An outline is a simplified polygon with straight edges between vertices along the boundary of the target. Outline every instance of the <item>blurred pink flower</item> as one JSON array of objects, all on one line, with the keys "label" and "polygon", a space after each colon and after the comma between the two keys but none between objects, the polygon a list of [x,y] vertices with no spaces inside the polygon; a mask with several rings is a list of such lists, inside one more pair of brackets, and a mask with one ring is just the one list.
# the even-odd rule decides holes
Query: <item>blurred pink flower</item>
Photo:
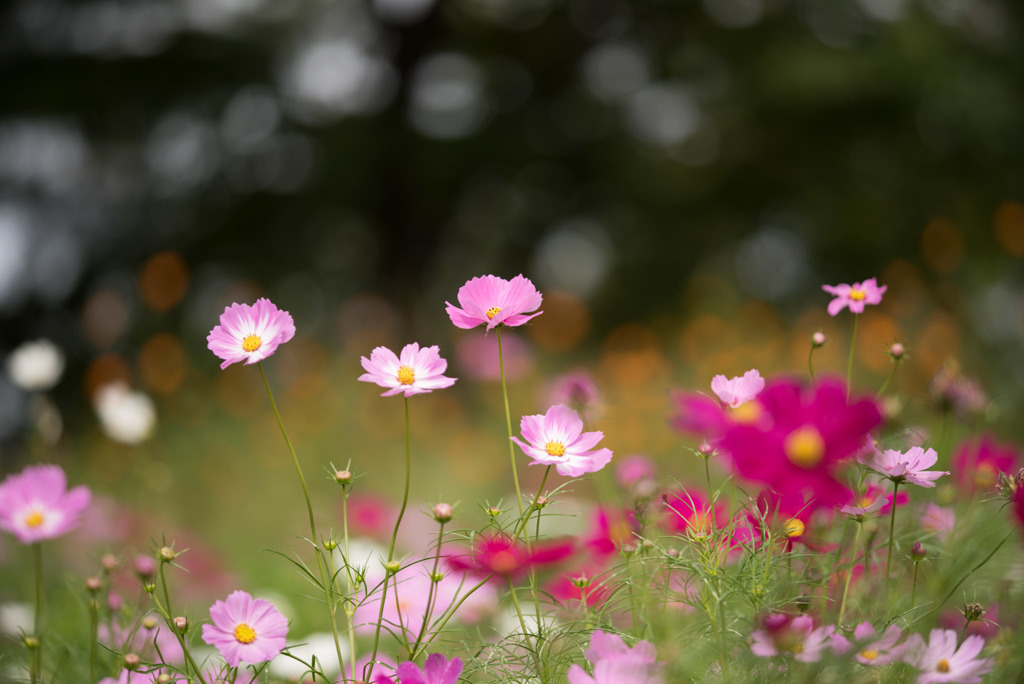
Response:
[{"label": "blurred pink flower", "polygon": [[879,666],[901,661],[908,642],[898,643],[903,636],[902,630],[896,625],[889,626],[880,638],[871,622],[863,622],[854,629],[854,638],[857,642],[858,651],[854,657],[858,662],[866,665]]},{"label": "blurred pink flower", "polygon": [[626,457],[620,457],[615,468],[615,477],[618,484],[628,490],[641,481],[653,481],[656,477],[657,473],[655,465],[649,457],[641,455],[631,455]]},{"label": "blurred pink flower", "polygon": [[734,408],[755,398],[765,388],[765,382],[756,369],[752,369],[740,377],[735,377],[728,379],[723,375],[717,375],[712,379],[711,388],[724,405]]},{"label": "blurred pink flower", "polygon": [[557,405],[549,408],[545,415],[522,416],[520,430],[527,444],[515,437],[510,438],[535,462],[530,464],[554,465],[559,474],[569,477],[576,477],[601,470],[612,459],[612,451],[606,448],[591,450],[604,437],[601,431],[583,432],[583,423],[576,412],[564,405]]},{"label": "blurred pink flower", "polygon": [[1018,477],[1018,486],[1014,489],[1012,498],[1014,506],[1014,512],[1023,529],[1024,529],[1024,486],[1020,486],[1019,479]]},{"label": "blurred pink flower", "polygon": [[548,389],[546,402],[550,405],[564,404],[578,411],[587,421],[592,422],[600,417],[603,408],[601,392],[591,374],[587,371],[581,369],[559,376],[553,380]]},{"label": "blurred pink flower", "polygon": [[752,651],[756,656],[767,657],[779,655],[792,655],[798,662],[817,662],[821,657],[823,652],[829,650],[842,653],[850,649],[850,642],[835,632],[835,626],[814,627],[813,619],[806,615],[794,617],[783,614],[772,614],[765,618],[761,627],[752,633]]},{"label": "blurred pink flower", "polygon": [[978,440],[968,440],[962,443],[955,452],[952,463],[953,473],[958,485],[958,491],[962,491],[970,497],[975,491],[992,492],[998,483],[1000,473],[1010,474],[1015,472],[1020,460],[1017,448],[1011,444],[1000,444],[989,434],[985,434]]},{"label": "blurred pink flower", "polygon": [[268,661],[277,656],[286,645],[288,622],[268,600],[256,599],[244,591],[238,590],[229,595],[225,601],[216,601],[210,610],[212,624],[203,624],[202,637],[204,642],[217,648],[230,667],[237,667],[241,662],[256,664]]},{"label": "blurred pink flower", "polygon": [[853,494],[837,478],[837,470],[848,458],[862,448],[869,431],[881,423],[882,417],[876,403],[869,399],[847,400],[845,386],[840,382],[826,379],[806,389],[792,379],[773,380],[751,405],[760,407],[763,419],[751,424],[732,424],[717,445],[731,455],[737,473],[750,480],[762,483],[782,495],[797,492],[813,493],[820,506],[840,505],[849,501]]},{"label": "blurred pink flower", "polygon": [[962,684],[973,684],[981,681],[983,676],[992,669],[993,660],[977,658],[986,643],[981,636],[968,636],[958,648],[957,643],[957,634],[954,630],[932,629],[927,644],[918,633],[911,636],[908,643],[905,661],[920,671],[916,684],[928,684],[942,682],[958,682]]},{"label": "blurred pink flower", "polygon": [[509,281],[493,275],[489,275],[473,278],[460,288],[457,296],[461,309],[446,301],[446,310],[453,324],[460,328],[470,329],[482,324],[489,330],[499,325],[512,326],[521,325],[543,312],[529,313],[538,309],[542,301],[542,297],[530,280],[520,274]]},{"label": "blurred pink flower", "polygon": [[209,349],[224,362],[220,366],[222,370],[237,362],[244,361],[246,365],[256,363],[272,355],[280,345],[294,338],[295,328],[291,315],[286,311],[279,310],[269,299],[261,298],[253,305],[232,303],[220,317],[220,324],[213,328],[207,338]]},{"label": "blurred pink flower", "polygon": [[934,449],[925,450],[920,447],[912,447],[905,454],[895,450],[886,450],[882,452],[876,452],[862,462],[870,468],[895,482],[900,482],[904,481],[924,487],[935,487],[935,480],[949,471],[930,471],[926,470],[937,462],[938,456]]},{"label": "blurred pink flower", "polygon": [[405,346],[398,357],[387,347],[378,347],[373,350],[369,359],[361,356],[361,363],[366,372],[358,378],[359,381],[370,382],[389,389],[380,396],[393,396],[400,393],[406,397],[452,386],[457,380],[443,375],[447,368],[447,361],[440,356],[438,346],[420,348],[419,344],[414,342]]},{"label": "blurred pink flower", "polygon": [[446,562],[452,568],[482,573],[491,573],[503,579],[508,578],[516,579],[524,574],[531,568],[557,563],[572,555],[575,547],[573,543],[559,541],[535,543],[528,550],[522,542],[512,543],[511,539],[504,535],[492,535],[483,534],[476,536],[472,551],[468,554],[449,555]]},{"label": "blurred pink flower", "polygon": [[848,307],[851,313],[858,314],[863,313],[865,305],[877,305],[882,301],[882,297],[888,286],[878,286],[875,278],[871,278],[861,283],[854,283],[853,285],[841,284],[835,286],[823,285],[822,289],[836,297],[829,304],[827,309],[830,316],[835,316],[844,308]]},{"label": "blurred pink flower", "polygon": [[[499,362],[497,338],[493,336],[474,336],[462,336],[456,343],[456,352],[460,374],[479,380],[499,380],[501,376],[501,368]],[[511,332],[504,332],[502,336],[503,363],[506,379],[510,381],[521,378],[532,372],[535,364],[533,351],[529,343],[519,335]]]},{"label": "blurred pink flower", "polygon": [[78,526],[81,516],[91,503],[91,493],[87,487],[79,485],[68,492],[65,472],[58,465],[32,465],[26,467],[21,473],[9,475],[0,485],[0,529],[13,533],[23,544],[30,544],[61,536]]},{"label": "blurred pink flower", "polygon": [[[398,665],[396,673],[397,677],[397,684],[456,684],[463,669],[463,662],[458,658],[447,659],[443,654],[435,653],[428,656],[422,669],[413,662],[404,662]],[[375,684],[396,684],[395,681],[383,675],[378,675]]]},{"label": "blurred pink flower", "polygon": [[589,675],[581,666],[575,664],[571,666],[567,674],[569,684],[660,684],[664,681],[660,672],[661,668],[656,659],[655,647],[647,641],[641,641],[631,648],[627,646],[619,635],[607,633],[596,629],[592,635],[589,647],[585,653],[586,658],[593,664],[593,676]]},{"label": "blurred pink flower", "polygon": [[[862,519],[869,514],[877,512],[881,515],[886,515],[890,512],[893,499],[892,493],[884,494],[882,488],[873,484],[867,487],[864,493],[859,496],[853,504],[841,507],[840,512]],[[901,506],[906,504],[909,500],[909,496],[904,492],[898,492],[896,499],[896,505]]]},{"label": "blurred pink flower", "polygon": [[929,503],[926,507],[921,519],[921,527],[926,530],[934,532],[940,541],[945,541],[953,531],[955,527],[955,514],[953,509],[939,506],[933,503]]},{"label": "blurred pink flower", "polygon": [[618,549],[624,544],[633,542],[637,540],[640,527],[633,512],[598,507],[593,511],[590,528],[583,538],[583,545],[595,560],[602,560],[618,554]]},{"label": "blurred pink flower", "polygon": [[730,523],[730,517],[727,505],[719,503],[712,513],[709,497],[704,493],[698,490],[681,490],[665,494],[662,498],[668,513],[665,519],[668,529],[676,533],[707,534],[712,533],[714,521],[715,528],[722,529]]}]

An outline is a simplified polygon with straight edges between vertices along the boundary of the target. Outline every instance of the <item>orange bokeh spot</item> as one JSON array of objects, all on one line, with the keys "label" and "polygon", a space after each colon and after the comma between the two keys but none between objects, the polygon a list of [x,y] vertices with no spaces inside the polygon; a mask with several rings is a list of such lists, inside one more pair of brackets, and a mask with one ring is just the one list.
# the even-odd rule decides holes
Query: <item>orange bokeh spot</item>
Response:
[{"label": "orange bokeh spot", "polygon": [[189,270],[184,258],[177,251],[164,251],[156,254],[147,260],[140,269],[138,277],[138,285],[141,298],[146,307],[154,311],[161,312],[170,310],[182,301],[188,289],[189,277]]},{"label": "orange bokeh spot", "polygon": [[160,333],[151,338],[143,345],[137,361],[141,380],[147,388],[158,394],[166,395],[173,394],[181,385],[186,375],[186,359],[184,350],[177,338],[168,333]]},{"label": "orange bokeh spot", "polygon": [[120,356],[111,353],[97,357],[88,367],[85,373],[84,388],[87,395],[92,398],[100,387],[109,383],[119,381],[130,385],[131,373],[128,365]]},{"label": "orange bokeh spot", "polygon": [[590,314],[584,302],[576,296],[563,292],[556,291],[545,293],[542,306],[543,314],[531,320],[526,329],[531,337],[541,348],[551,351],[562,352],[570,350],[582,343],[590,329]]},{"label": "orange bokeh spot", "polygon": [[1002,249],[1011,255],[1019,258],[1024,257],[1024,206],[1018,203],[1009,201],[1001,204],[996,210],[993,221],[993,232],[996,240]]},{"label": "orange bokeh spot", "polygon": [[957,270],[963,261],[965,253],[964,239],[961,233],[953,223],[946,219],[937,217],[932,219],[926,226],[921,237],[921,248],[924,259],[937,273],[950,274]]}]

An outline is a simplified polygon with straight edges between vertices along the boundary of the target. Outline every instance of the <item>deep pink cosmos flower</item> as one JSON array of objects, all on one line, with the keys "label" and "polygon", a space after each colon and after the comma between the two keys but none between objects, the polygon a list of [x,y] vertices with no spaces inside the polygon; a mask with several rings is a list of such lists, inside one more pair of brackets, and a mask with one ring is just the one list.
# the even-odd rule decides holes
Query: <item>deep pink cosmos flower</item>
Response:
[{"label": "deep pink cosmos flower", "polygon": [[1018,486],[1013,491],[1012,496],[1012,500],[1014,507],[1014,512],[1023,529],[1024,529],[1024,487],[1019,484],[1019,480],[1023,478],[1018,477]]},{"label": "deep pink cosmos flower", "polygon": [[522,416],[520,430],[527,444],[515,437],[510,438],[535,462],[530,464],[554,465],[559,474],[569,477],[576,477],[601,470],[612,459],[612,451],[606,448],[591,450],[604,437],[601,431],[583,432],[583,422],[575,411],[563,405],[557,405],[549,408],[545,415]]},{"label": "deep pink cosmos flower", "polygon": [[956,450],[952,461],[953,473],[958,485],[958,490],[971,497],[975,491],[992,492],[998,483],[1000,473],[1009,474],[1016,471],[1020,459],[1017,448],[1011,444],[1000,444],[989,433],[976,440],[969,440],[962,443]]},{"label": "deep pink cosmos flower", "polygon": [[935,487],[935,480],[949,471],[930,471],[926,470],[937,462],[938,456],[934,449],[925,450],[921,447],[912,447],[905,454],[895,450],[876,451],[867,458],[861,460],[865,465],[895,482],[907,482],[924,487]]},{"label": "deep pink cosmos flower", "polygon": [[209,611],[213,624],[203,624],[202,629],[202,641],[217,648],[229,666],[236,667],[242,662],[256,664],[268,661],[277,656],[285,646],[288,627],[287,621],[270,602],[263,599],[255,599],[248,593],[238,590],[231,593],[225,601],[216,601]]},{"label": "deep pink cosmos flower", "polygon": [[23,544],[29,544],[63,535],[77,526],[83,513],[91,502],[91,492],[84,486],[78,486],[67,492],[66,474],[58,465],[33,465],[25,468],[21,473],[9,475],[0,485],[0,529],[13,533]]},{"label": "deep pink cosmos flower", "polygon": [[734,408],[755,398],[764,388],[765,382],[756,369],[751,369],[741,377],[735,377],[728,379],[723,375],[717,375],[712,379],[711,388],[725,406]]},{"label": "deep pink cosmos flower", "polygon": [[456,569],[467,570],[483,573],[492,573],[502,578],[516,578],[526,573],[530,568],[556,563],[571,555],[574,550],[574,544],[570,542],[558,542],[534,543],[529,551],[522,542],[513,543],[509,537],[502,535],[481,535],[476,538],[472,552],[468,555],[454,555],[447,558],[448,565]]},{"label": "deep pink cosmos flower", "polygon": [[861,283],[854,283],[853,285],[841,284],[835,286],[823,285],[822,289],[836,297],[829,304],[827,309],[830,316],[835,316],[844,308],[848,307],[851,313],[858,314],[863,313],[865,305],[877,305],[882,301],[882,297],[888,286],[878,286],[874,277]]},{"label": "deep pink cosmos flower", "polygon": [[724,529],[730,522],[728,506],[720,503],[712,510],[709,497],[700,490],[681,490],[664,494],[662,498],[667,514],[664,521],[669,530],[677,533],[699,535],[710,534],[713,529]]},{"label": "deep pink cosmos flower", "polygon": [[214,327],[207,337],[209,349],[224,362],[220,366],[222,370],[237,362],[244,361],[247,365],[256,363],[272,355],[280,345],[294,338],[295,328],[291,315],[286,311],[279,310],[269,299],[261,298],[253,305],[232,303],[220,317],[220,324]]},{"label": "deep pink cosmos flower", "polygon": [[453,324],[460,328],[470,329],[482,324],[489,330],[499,325],[512,326],[521,325],[543,312],[529,313],[538,309],[542,301],[542,297],[530,280],[521,274],[509,281],[493,275],[489,275],[473,278],[460,288],[457,296],[461,309],[446,301],[446,310]]},{"label": "deep pink cosmos flower", "polygon": [[941,682],[957,682],[963,684],[973,684],[981,681],[983,676],[992,669],[993,660],[977,658],[985,644],[984,638],[977,636],[968,636],[957,649],[957,634],[954,630],[932,629],[927,645],[919,634],[912,635],[909,640],[905,660],[920,671],[916,684],[929,684]]},{"label": "deep pink cosmos flower", "polygon": [[386,675],[378,675],[373,684],[456,684],[463,668],[463,662],[458,658],[447,659],[443,654],[436,653],[429,655],[422,669],[413,662],[404,662],[398,665],[397,672],[397,682]]},{"label": "deep pink cosmos flower", "polygon": [[635,513],[631,510],[618,510],[600,507],[595,509],[592,515],[590,528],[583,538],[583,547],[587,549],[594,560],[601,561],[606,559],[610,556],[616,556],[620,547],[624,544],[637,541],[639,537],[640,526],[636,519]]},{"label": "deep pink cosmos flower", "polygon": [[858,645],[858,651],[854,658],[859,662],[866,665],[880,666],[902,661],[901,660],[909,642],[899,643],[903,635],[902,630],[896,625],[890,625],[879,638],[873,624],[864,621],[855,628],[854,637]]},{"label": "deep pink cosmos flower", "polygon": [[586,658],[593,664],[593,676],[589,675],[581,666],[575,664],[571,666],[567,674],[569,684],[662,684],[661,666],[656,661],[656,652],[654,646],[646,641],[640,641],[633,648],[627,647],[619,635],[606,633],[600,630],[595,630],[591,638],[590,646],[585,653]]},{"label": "deep pink cosmos flower", "polygon": [[771,614],[764,619],[763,626],[752,633],[752,651],[756,656],[767,657],[779,655],[792,655],[795,660],[802,662],[817,662],[825,651],[829,650],[839,653],[843,653],[850,649],[850,642],[835,632],[835,626],[826,626],[815,628],[811,616],[804,615],[795,617],[783,614]]},{"label": "deep pink cosmos flower", "polygon": [[443,375],[447,367],[447,361],[440,357],[438,345],[422,348],[415,342],[405,346],[398,357],[391,350],[382,346],[374,349],[369,359],[361,356],[361,363],[366,372],[358,378],[359,381],[372,382],[389,389],[380,396],[391,396],[402,393],[406,397],[452,386],[457,380]]},{"label": "deep pink cosmos flower", "polygon": [[882,416],[875,401],[859,398],[848,403],[844,384],[833,380],[823,380],[813,387],[804,390],[795,380],[773,380],[751,405],[760,407],[762,415],[755,423],[731,425],[717,445],[731,455],[736,471],[745,478],[764,484],[782,495],[797,492],[809,492],[823,506],[841,505],[849,501],[853,494],[836,478],[836,469],[863,446],[869,431],[882,422]]}]

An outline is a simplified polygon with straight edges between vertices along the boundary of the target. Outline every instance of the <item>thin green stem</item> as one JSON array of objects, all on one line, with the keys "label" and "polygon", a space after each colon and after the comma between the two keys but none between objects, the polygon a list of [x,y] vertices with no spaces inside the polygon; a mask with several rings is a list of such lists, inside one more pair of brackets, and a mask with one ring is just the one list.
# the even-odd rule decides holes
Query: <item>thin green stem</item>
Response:
[{"label": "thin green stem", "polygon": [[886,380],[876,394],[876,398],[882,396],[890,384],[894,377],[900,364],[900,358],[894,358],[891,371]]},{"label": "thin green stem", "polygon": [[440,623],[433,631],[430,637],[421,645],[420,650],[414,653],[410,654],[410,660],[415,661],[420,653],[424,652],[441,632],[447,623],[469,597],[488,582],[495,576],[492,571],[462,596],[459,600],[451,605],[438,619]]},{"label": "thin green stem", "polygon": [[711,481],[709,465],[709,455],[704,455],[703,457],[705,468],[706,484],[708,492],[710,513],[712,525],[711,529],[712,535],[717,535],[717,524],[715,510],[716,497],[713,492]]},{"label": "thin green stem", "polygon": [[808,364],[809,376],[812,386],[815,382],[815,377],[813,365],[813,356],[816,346],[812,342],[808,356]]},{"label": "thin green stem", "polygon": [[404,515],[407,505],[410,486],[411,450],[408,397],[404,396],[405,442],[405,477],[402,503],[392,534],[387,560],[386,575],[382,591],[378,619],[375,630],[374,641],[370,662],[371,666],[375,662],[379,646],[379,640],[388,589],[388,579],[394,574],[390,568],[394,558],[394,552],[398,531]]},{"label": "thin green stem", "polygon": [[166,626],[176,638],[183,652],[186,662],[186,677],[190,676],[189,667],[194,671],[195,676],[201,684],[206,684],[199,667],[195,662],[193,657],[183,636],[174,623],[171,610],[168,587],[164,570],[166,562],[160,561],[158,571],[164,597],[164,603],[162,604],[154,591],[150,595],[159,612],[164,619]]},{"label": "thin green stem", "polygon": [[33,629],[35,640],[35,646],[30,655],[30,678],[31,684],[41,680],[43,617],[44,613],[43,606],[44,595],[43,590],[43,563],[41,542],[32,543],[36,579],[35,590],[35,608]]},{"label": "thin green stem", "polygon": [[846,378],[847,392],[847,400],[849,397],[850,393],[854,353],[859,317],[859,314],[854,314],[854,321],[848,358],[847,374]]},{"label": "thin green stem", "polygon": [[321,543],[316,530],[314,514],[308,489],[296,452],[286,430],[261,362],[257,362],[257,366],[268,396],[277,423],[291,457],[298,476],[303,493],[307,509],[314,550],[317,561],[317,568],[329,615],[335,647],[339,665],[339,671],[344,672],[344,666],[338,634],[333,597],[326,573],[326,564],[322,554]]},{"label": "thin green stem", "polygon": [[890,530],[886,570],[883,600],[885,604],[885,618],[888,622],[889,610],[890,581],[892,561],[892,555],[894,544],[894,528],[898,486],[900,481],[896,479],[893,481],[894,487],[890,519]]},{"label": "thin green stem", "polygon": [[508,436],[508,441],[512,471],[519,513],[521,517],[524,511],[520,486],[516,466],[514,444],[512,441],[513,436],[508,397],[506,380],[503,362],[503,357],[501,339],[501,327],[499,326],[494,329],[496,334],[499,354],[499,366]]},{"label": "thin green stem", "polygon": [[929,614],[941,608],[964,582],[972,574],[985,565],[1006,542],[1018,532],[1016,530],[1011,530],[993,549],[990,553],[970,570],[950,589],[941,602],[937,603],[929,612]]},{"label": "thin green stem", "polygon": [[545,470],[542,480],[538,489],[538,492],[534,500],[534,503],[521,520],[518,528],[513,536],[511,543],[514,545],[522,533],[525,529],[534,509],[538,510],[538,539],[539,537],[539,531],[540,509],[536,506],[536,502],[541,495],[552,467],[549,465]]},{"label": "thin green stem", "polygon": [[98,600],[94,594],[89,597],[90,617],[90,682],[98,681],[97,668],[97,658],[98,626],[99,619],[98,612]]},{"label": "thin green stem", "polygon": [[914,564],[914,568],[912,586],[911,600],[910,605],[910,611],[912,612],[915,606],[916,602],[916,589],[917,585],[918,571],[919,561],[915,560]]},{"label": "thin green stem", "polygon": [[[847,570],[839,610],[837,622],[837,626],[842,626],[850,584],[853,572],[853,562]],[[859,540],[862,532],[863,526],[863,522],[858,522],[855,537],[853,544],[853,555],[855,560]],[[833,567],[833,572],[836,570]]]},{"label": "thin green stem", "polygon": [[440,524],[433,566],[430,577],[431,581],[430,587],[428,593],[428,597],[422,625],[419,633],[413,646],[410,650],[410,653],[415,653],[418,649],[421,642],[425,634],[431,618],[437,596],[436,582],[434,578],[437,576],[441,548],[443,541],[444,527],[445,523],[440,521]]}]

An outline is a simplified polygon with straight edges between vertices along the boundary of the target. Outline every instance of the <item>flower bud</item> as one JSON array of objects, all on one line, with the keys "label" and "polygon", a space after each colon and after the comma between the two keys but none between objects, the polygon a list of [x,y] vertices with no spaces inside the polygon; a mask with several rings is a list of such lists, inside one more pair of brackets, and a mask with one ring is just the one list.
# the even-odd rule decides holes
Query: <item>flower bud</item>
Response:
[{"label": "flower bud", "polygon": [[174,681],[171,675],[166,673],[160,673],[155,680],[156,684],[170,684]]},{"label": "flower bud", "polygon": [[698,447],[697,451],[699,455],[706,458],[714,454],[714,449],[711,445],[706,442],[702,442]]},{"label": "flower bud", "polygon": [[173,619],[173,622],[176,630],[181,634],[185,634],[189,627],[189,623],[187,618],[183,616],[178,616]]},{"label": "flower bud", "polygon": [[964,617],[968,622],[980,620],[984,616],[985,610],[981,603],[974,602],[965,605],[964,612]]},{"label": "flower bud", "polygon": [[429,575],[432,582],[437,583],[441,582],[444,578],[444,574],[440,572],[434,572]]},{"label": "flower bud", "polygon": [[889,353],[892,358],[896,360],[902,359],[905,354],[905,350],[904,345],[898,342],[894,342],[889,348]]},{"label": "flower bud", "polygon": [[109,609],[113,612],[119,612],[123,606],[123,599],[119,594],[115,592],[108,593],[107,601]]},{"label": "flower bud", "polygon": [[916,541],[913,545],[910,551],[910,557],[915,562],[919,562],[925,558],[927,554],[927,550],[920,541]]},{"label": "flower bud", "polygon": [[155,583],[145,583],[144,585],[144,589],[147,594],[151,594],[155,591],[156,587]]},{"label": "flower bud", "polygon": [[811,342],[813,347],[818,348],[823,347],[827,341],[827,337],[820,329],[812,334],[811,338]]},{"label": "flower bud", "polygon": [[112,571],[118,567],[119,563],[117,557],[112,554],[106,554],[101,557],[101,564],[104,569],[108,572]]},{"label": "flower bud", "polygon": [[157,619],[151,615],[147,615],[143,620],[141,624],[143,628],[150,631],[156,628],[158,624]]},{"label": "flower bud", "polygon": [[669,548],[666,552],[667,555],[671,558],[677,558],[680,554],[679,550],[675,548]]},{"label": "flower bud", "polygon": [[25,636],[23,640],[25,647],[29,650],[34,650],[39,648],[40,642],[38,638],[33,636]]},{"label": "flower bud", "polygon": [[386,563],[385,563],[384,567],[388,575],[392,575],[397,573],[400,569],[401,565],[399,561],[391,561]]},{"label": "flower bud", "polygon": [[327,539],[323,541],[323,548],[328,551],[333,551],[338,545],[336,541],[332,539]]},{"label": "flower bud", "polygon": [[436,522],[443,523],[450,521],[453,515],[453,510],[450,504],[444,503],[437,503],[431,511]]},{"label": "flower bud", "polygon": [[161,561],[166,563],[175,560],[177,554],[172,547],[165,546],[160,548],[158,554]]},{"label": "flower bud", "polygon": [[137,555],[133,562],[134,572],[142,579],[146,579],[153,576],[156,571],[156,561],[151,557],[147,555]]},{"label": "flower bud", "polygon": [[347,470],[340,470],[335,472],[334,477],[335,481],[339,484],[344,486],[349,485],[352,481],[353,477],[351,472]]},{"label": "flower bud", "polygon": [[548,505],[549,501],[548,497],[544,496],[538,496],[534,503],[534,507],[537,509],[541,509]]},{"label": "flower bud", "polygon": [[131,671],[136,670],[140,666],[141,662],[141,658],[137,654],[133,653],[127,653],[123,658],[123,663],[125,668]]},{"label": "flower bud", "polygon": [[497,507],[490,507],[485,510],[490,517],[495,518],[502,514],[502,510]]},{"label": "flower bud", "polygon": [[102,587],[102,581],[98,578],[94,577],[90,577],[85,580],[85,584],[86,588],[89,592],[94,594],[99,591]]},{"label": "flower bud", "polygon": [[579,576],[570,578],[570,582],[576,587],[581,589],[585,588],[590,585],[592,580],[585,575],[581,575]]}]

